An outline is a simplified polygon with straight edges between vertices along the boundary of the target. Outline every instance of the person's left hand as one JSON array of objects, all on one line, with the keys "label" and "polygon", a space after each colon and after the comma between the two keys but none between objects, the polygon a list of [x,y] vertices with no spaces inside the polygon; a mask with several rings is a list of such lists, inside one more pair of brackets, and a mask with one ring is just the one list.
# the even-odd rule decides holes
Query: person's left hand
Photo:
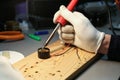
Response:
[{"label": "person's left hand", "polygon": [[18,71],[14,69],[16,68],[13,68],[13,67],[10,63],[8,59],[6,57],[0,56],[0,80],[25,80],[21,73]]}]

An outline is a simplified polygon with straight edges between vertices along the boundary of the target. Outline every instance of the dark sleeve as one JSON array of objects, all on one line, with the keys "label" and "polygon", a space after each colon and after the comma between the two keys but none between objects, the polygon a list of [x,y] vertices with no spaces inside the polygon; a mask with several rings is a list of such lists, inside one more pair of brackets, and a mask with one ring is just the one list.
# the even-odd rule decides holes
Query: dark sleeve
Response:
[{"label": "dark sleeve", "polygon": [[120,61],[120,36],[116,36],[112,35],[111,38],[110,44],[109,48],[108,53],[107,55],[109,60]]}]

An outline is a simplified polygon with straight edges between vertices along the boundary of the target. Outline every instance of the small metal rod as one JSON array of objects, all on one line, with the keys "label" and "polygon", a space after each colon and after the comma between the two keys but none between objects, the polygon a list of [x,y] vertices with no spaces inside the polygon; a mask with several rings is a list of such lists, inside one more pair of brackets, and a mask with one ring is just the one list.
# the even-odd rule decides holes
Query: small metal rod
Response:
[{"label": "small metal rod", "polygon": [[59,22],[57,25],[48,38],[45,43],[43,47],[44,49],[46,47],[54,35],[56,31],[61,25]]}]

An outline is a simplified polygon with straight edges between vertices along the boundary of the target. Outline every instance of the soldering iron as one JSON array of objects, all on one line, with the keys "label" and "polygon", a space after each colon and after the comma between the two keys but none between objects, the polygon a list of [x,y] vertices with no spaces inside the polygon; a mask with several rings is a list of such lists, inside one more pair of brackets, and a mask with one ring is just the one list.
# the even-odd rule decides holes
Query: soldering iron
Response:
[{"label": "soldering iron", "polygon": [[[56,31],[59,27],[63,26],[68,22],[61,16],[59,16],[57,20],[57,25],[48,38],[45,43],[43,47],[44,49],[46,47],[54,35]],[[71,11],[73,10],[76,5],[78,1],[79,0],[71,0],[71,1],[67,7],[68,10]]]}]

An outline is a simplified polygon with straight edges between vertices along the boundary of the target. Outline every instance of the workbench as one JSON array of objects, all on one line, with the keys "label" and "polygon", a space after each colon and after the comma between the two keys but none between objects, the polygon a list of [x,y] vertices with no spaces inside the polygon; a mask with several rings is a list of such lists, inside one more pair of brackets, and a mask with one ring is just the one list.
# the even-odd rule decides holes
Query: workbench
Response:
[{"label": "workbench", "polygon": [[[118,80],[118,78],[120,75],[120,62],[110,61],[106,60],[106,58],[104,58],[105,56],[103,57],[99,60],[94,63],[81,74],[78,74],[78,76],[76,76],[75,80]],[[32,55],[31,54],[36,52],[38,48],[42,47],[45,39],[47,39],[47,38],[49,34],[47,35],[41,35],[42,40],[41,41],[37,41],[30,38],[26,35],[25,39],[20,41],[18,41],[4,42],[6,41],[0,42],[0,49],[3,50],[11,50],[21,52],[24,56],[25,54],[25,57]],[[55,36],[52,40],[50,44],[56,41],[57,39],[58,41],[58,34],[55,34]],[[28,33],[30,33],[34,32],[34,30],[32,30]],[[50,33],[53,30],[49,30]]]}]

